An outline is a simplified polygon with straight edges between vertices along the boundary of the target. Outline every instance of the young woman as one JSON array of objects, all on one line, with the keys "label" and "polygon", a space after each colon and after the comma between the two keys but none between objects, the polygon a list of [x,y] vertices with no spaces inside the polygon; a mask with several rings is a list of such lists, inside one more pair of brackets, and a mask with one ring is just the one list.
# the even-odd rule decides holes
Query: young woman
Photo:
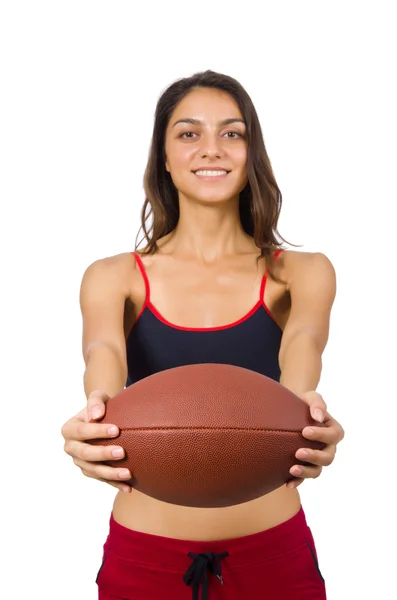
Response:
[{"label": "young woman", "polygon": [[[326,598],[324,581],[320,571],[314,541],[307,523],[296,487],[306,478],[318,477],[322,469],[333,461],[337,444],[344,436],[343,428],[328,414],[325,402],[315,390],[320,378],[323,352],[327,342],[331,309],[335,295],[335,272],[324,254],[283,250],[276,236],[282,197],[275,180],[266,151],[257,114],[248,94],[235,79],[209,71],[175,82],[162,95],[157,106],[150,154],[144,180],[146,197],[142,212],[142,225],[146,242],[145,249],[95,261],[85,272],[81,288],[83,323],[84,382],[88,405],[62,427],[66,451],[85,475],[118,487],[110,522],[110,529],[97,579],[100,600],[184,600],[206,598],[213,600],[318,600]],[[181,365],[206,362],[225,363],[246,367],[278,380],[302,398],[310,408],[312,417],[326,426],[304,429],[303,436],[326,443],[322,451],[300,449],[296,456],[312,465],[291,467],[295,480],[254,501],[226,508],[206,509],[176,506],[158,501],[127,486],[131,473],[104,465],[103,461],[124,455],[116,440],[113,447],[93,447],[84,440],[117,436],[117,426],[92,422],[105,415],[107,400],[125,387],[156,372]]]}]

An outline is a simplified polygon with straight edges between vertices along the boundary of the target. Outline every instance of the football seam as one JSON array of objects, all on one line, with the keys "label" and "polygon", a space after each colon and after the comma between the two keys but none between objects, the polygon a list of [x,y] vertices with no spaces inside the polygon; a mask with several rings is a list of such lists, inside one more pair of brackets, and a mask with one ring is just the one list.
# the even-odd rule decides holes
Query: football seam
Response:
[{"label": "football seam", "polygon": [[228,427],[212,426],[171,426],[167,427],[120,427],[120,431],[144,431],[175,430],[220,430],[224,431],[226,430],[249,431],[267,432],[282,433],[301,433],[302,430],[276,429],[263,428],[247,427],[236,427],[232,426]]}]

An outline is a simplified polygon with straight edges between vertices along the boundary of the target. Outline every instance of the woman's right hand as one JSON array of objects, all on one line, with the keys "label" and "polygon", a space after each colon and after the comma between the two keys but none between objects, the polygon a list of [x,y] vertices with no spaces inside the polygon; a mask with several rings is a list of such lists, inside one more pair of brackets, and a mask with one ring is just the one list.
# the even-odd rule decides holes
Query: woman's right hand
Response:
[{"label": "woman's right hand", "polygon": [[107,460],[116,460],[124,457],[124,449],[117,445],[107,446],[94,446],[86,442],[86,440],[101,438],[115,438],[119,433],[117,426],[111,424],[97,423],[89,421],[101,419],[104,415],[106,410],[106,403],[110,398],[105,392],[95,391],[89,395],[86,407],[79,413],[70,419],[63,425],[61,432],[65,440],[64,449],[66,453],[72,457],[74,462],[86,476],[105,482],[125,492],[131,492],[131,487],[122,481],[131,479],[132,475],[127,469],[111,467],[101,463]]}]

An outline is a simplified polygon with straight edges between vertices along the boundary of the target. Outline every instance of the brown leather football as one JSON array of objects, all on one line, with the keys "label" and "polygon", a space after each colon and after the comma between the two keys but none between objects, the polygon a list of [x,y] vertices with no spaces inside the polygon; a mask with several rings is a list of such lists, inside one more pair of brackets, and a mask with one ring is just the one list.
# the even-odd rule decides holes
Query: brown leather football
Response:
[{"label": "brown leather football", "polygon": [[115,424],[120,428],[120,436],[115,439],[90,440],[91,444],[100,445],[118,444],[125,449],[125,459],[106,462],[112,466],[129,468],[133,476],[129,483],[139,491],[165,502],[194,507],[224,507],[249,501],[266,494],[293,479],[288,470],[295,464],[306,464],[296,459],[295,452],[302,447],[321,449],[325,445],[305,439],[301,433],[305,426],[313,424],[320,426],[310,416],[308,405],[281,384],[256,372],[244,368],[222,364],[196,364],[174,368],[156,373],[133,384],[108,401],[103,422]]}]

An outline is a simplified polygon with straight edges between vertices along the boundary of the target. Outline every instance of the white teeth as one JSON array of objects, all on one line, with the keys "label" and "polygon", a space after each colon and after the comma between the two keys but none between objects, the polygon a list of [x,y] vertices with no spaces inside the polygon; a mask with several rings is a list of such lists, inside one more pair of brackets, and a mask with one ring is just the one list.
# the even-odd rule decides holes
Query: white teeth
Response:
[{"label": "white teeth", "polygon": [[204,170],[200,170],[195,172],[196,175],[208,177],[215,176],[219,176],[227,174],[227,171],[223,170],[215,171],[211,170],[211,171]]}]

